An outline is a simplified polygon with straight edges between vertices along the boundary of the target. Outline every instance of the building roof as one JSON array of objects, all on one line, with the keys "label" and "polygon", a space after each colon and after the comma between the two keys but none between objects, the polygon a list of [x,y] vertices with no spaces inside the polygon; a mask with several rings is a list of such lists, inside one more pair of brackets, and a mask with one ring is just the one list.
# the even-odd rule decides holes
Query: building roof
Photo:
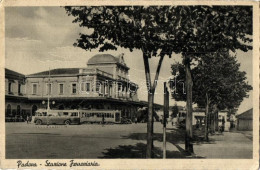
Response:
[{"label": "building roof", "polygon": [[121,66],[128,70],[129,69],[126,65],[123,60],[123,54],[122,54],[117,57],[114,56],[110,54],[99,54],[95,55],[91,58],[88,60],[87,65],[91,65],[106,64],[116,64]]},{"label": "building roof", "polygon": [[98,54],[96,55],[95,55],[91,58],[88,60],[87,64],[93,64],[108,63],[117,63],[119,62],[119,58],[116,57],[112,55],[108,54]]},{"label": "building roof", "polygon": [[53,76],[54,75],[72,75],[79,74],[79,68],[57,68],[59,69],[54,69],[50,70],[50,74],[48,69],[48,71],[46,71],[40,72],[28,75],[29,77],[32,76],[48,76],[49,74]]},{"label": "building roof", "polygon": [[14,79],[24,79],[25,77],[26,76],[22,74],[9,69],[5,68],[5,76],[8,80],[9,78]]},{"label": "building roof", "polygon": [[251,119],[252,121],[253,115],[253,108],[250,109],[236,116],[238,119]]}]

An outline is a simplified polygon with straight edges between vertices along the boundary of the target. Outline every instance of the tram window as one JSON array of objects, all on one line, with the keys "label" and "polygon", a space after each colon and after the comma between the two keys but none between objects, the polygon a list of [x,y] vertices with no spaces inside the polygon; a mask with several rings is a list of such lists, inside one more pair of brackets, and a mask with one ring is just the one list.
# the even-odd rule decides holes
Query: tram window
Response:
[{"label": "tram window", "polygon": [[114,118],[114,114],[112,114],[112,118]]},{"label": "tram window", "polygon": [[63,114],[64,116],[68,116],[68,112],[64,112]]},{"label": "tram window", "polygon": [[42,116],[43,114],[43,116],[47,116],[47,112],[43,112]]},{"label": "tram window", "polygon": [[110,119],[112,116],[110,112],[109,115]]},{"label": "tram window", "polygon": [[77,116],[77,113],[76,112],[72,112],[71,115],[72,116]]}]

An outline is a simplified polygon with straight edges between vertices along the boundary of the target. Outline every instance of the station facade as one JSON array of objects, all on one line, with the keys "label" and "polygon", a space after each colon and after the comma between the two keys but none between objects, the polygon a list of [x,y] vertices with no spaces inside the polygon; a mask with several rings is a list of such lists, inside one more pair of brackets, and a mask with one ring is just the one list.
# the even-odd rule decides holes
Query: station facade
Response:
[{"label": "station facade", "polygon": [[59,68],[28,75],[21,74],[5,68],[5,103],[6,117],[13,117],[18,116],[26,117],[26,115],[34,115],[36,110],[40,108],[47,108],[47,102],[49,97],[50,104],[49,105],[51,109],[98,109],[121,110],[122,115],[133,119],[138,109],[144,106],[144,103],[139,101],[137,95],[138,85],[130,81],[128,76],[129,68],[124,61],[124,55],[114,56],[107,54],[98,54],[89,59],[85,68]]}]

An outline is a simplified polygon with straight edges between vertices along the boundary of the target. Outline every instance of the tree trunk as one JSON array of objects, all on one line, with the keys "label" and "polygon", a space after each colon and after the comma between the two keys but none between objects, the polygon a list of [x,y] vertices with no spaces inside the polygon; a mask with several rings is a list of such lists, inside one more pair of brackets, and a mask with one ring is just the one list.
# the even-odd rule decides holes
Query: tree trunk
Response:
[{"label": "tree trunk", "polygon": [[213,129],[212,127],[213,131],[214,135],[215,133],[215,123],[216,125],[215,114],[217,113],[213,112]]},{"label": "tree trunk", "polygon": [[208,95],[206,92],[206,103],[205,118],[205,129],[204,136],[204,140],[208,141],[208,121],[209,107],[209,102]]},{"label": "tree trunk", "polygon": [[192,79],[190,67],[190,58],[186,55],[184,59],[185,68],[186,78],[186,88],[187,96],[186,107],[187,111],[186,116],[186,127],[185,144],[185,150],[190,153],[193,153],[193,147],[192,140],[193,136],[192,131],[192,88],[193,84]]},{"label": "tree trunk", "polygon": [[143,57],[145,72],[146,81],[147,85],[148,93],[148,113],[147,132],[147,143],[146,158],[152,158],[153,156],[153,151],[152,153],[153,145],[153,111],[154,95],[157,84],[157,81],[159,76],[160,70],[163,60],[164,56],[161,56],[157,67],[155,76],[153,85],[152,83],[151,85],[151,76],[150,71],[148,58],[149,58],[146,51],[143,51]]},{"label": "tree trunk", "polygon": [[210,124],[211,130],[211,134],[214,134],[215,133],[214,126],[215,128],[214,123],[214,110],[211,109],[211,126]]},{"label": "tree trunk", "polygon": [[218,131],[219,131],[218,124],[218,110],[216,110],[215,115],[215,130]]},{"label": "tree trunk", "polygon": [[146,158],[152,158],[153,140],[153,105],[154,93],[149,93],[148,96],[148,114],[147,131],[147,147]]}]

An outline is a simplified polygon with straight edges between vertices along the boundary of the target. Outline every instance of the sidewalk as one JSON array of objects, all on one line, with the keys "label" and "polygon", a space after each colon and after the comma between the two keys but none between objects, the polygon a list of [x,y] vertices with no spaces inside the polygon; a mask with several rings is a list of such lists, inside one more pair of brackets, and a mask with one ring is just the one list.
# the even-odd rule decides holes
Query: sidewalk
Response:
[{"label": "sidewalk", "polygon": [[[218,159],[252,159],[253,149],[252,133],[243,131],[233,131],[229,132],[217,133],[214,135],[209,135],[209,143],[202,140],[197,140],[193,145],[195,156],[187,156],[185,153],[185,145],[184,140],[185,129],[169,128],[168,129],[171,134],[167,139],[167,144],[167,151],[179,151],[183,158],[195,158]],[[182,135],[176,135],[180,133]],[[170,158],[172,157],[167,157]]]},{"label": "sidewalk", "polygon": [[210,144],[202,144],[194,145],[194,151],[196,155],[202,156],[208,158],[216,158],[225,159],[229,158],[240,159],[250,159],[252,158],[253,150],[253,144],[252,140],[242,133],[238,131],[234,132],[225,132],[222,134],[216,134],[212,136],[209,136],[210,142]]}]

